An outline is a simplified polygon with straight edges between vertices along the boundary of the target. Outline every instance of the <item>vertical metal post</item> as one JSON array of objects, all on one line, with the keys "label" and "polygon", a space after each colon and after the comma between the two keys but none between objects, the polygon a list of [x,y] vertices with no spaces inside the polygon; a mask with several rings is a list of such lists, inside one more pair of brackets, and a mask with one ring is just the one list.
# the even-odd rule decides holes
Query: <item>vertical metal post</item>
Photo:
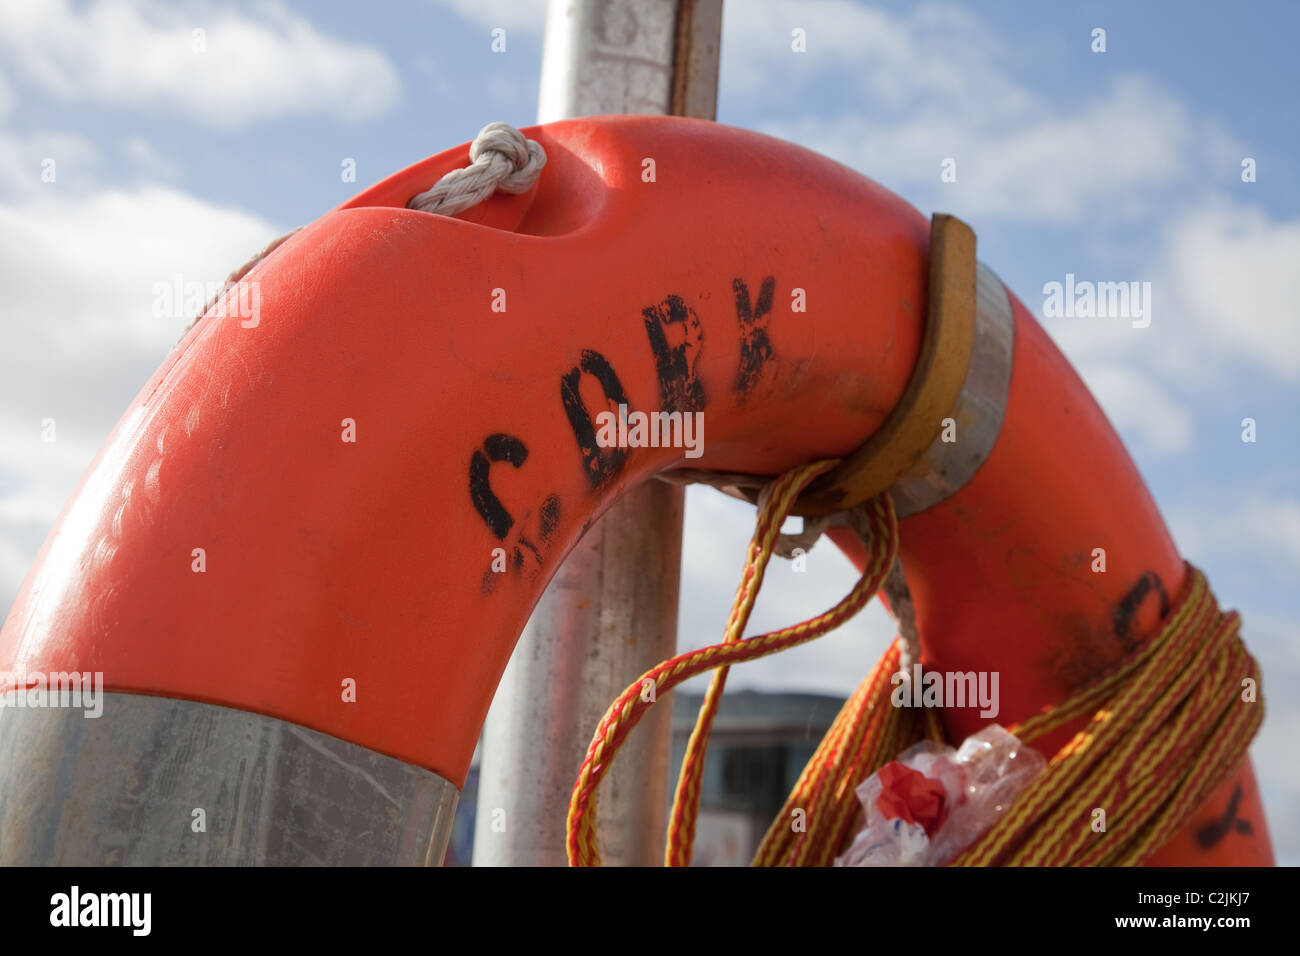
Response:
[{"label": "vertical metal post", "polygon": [[[594,729],[609,703],[636,677],[675,651],[684,499],[682,487],[652,481],[626,495],[590,529],[562,566],[527,624],[497,692],[484,729],[473,861],[475,865],[565,865],[564,828],[571,788]],[[549,0],[539,104],[539,122],[589,115],[632,113],[715,118],[722,0]],[[604,784],[598,809],[604,861],[610,864],[651,865],[661,860],[671,727],[670,707],[666,701],[651,711],[623,748],[621,759]]]}]

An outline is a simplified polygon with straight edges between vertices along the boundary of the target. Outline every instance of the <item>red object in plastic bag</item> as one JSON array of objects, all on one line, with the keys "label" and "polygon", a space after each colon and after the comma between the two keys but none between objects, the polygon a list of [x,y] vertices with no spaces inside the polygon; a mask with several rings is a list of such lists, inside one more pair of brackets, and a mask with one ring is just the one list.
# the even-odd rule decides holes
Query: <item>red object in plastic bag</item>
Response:
[{"label": "red object in plastic bag", "polygon": [[942,825],[948,814],[946,791],[942,783],[906,766],[898,761],[893,761],[881,767],[877,773],[882,785],[882,790],[876,802],[876,807],[885,819],[900,818],[909,823],[921,824],[929,837]]}]

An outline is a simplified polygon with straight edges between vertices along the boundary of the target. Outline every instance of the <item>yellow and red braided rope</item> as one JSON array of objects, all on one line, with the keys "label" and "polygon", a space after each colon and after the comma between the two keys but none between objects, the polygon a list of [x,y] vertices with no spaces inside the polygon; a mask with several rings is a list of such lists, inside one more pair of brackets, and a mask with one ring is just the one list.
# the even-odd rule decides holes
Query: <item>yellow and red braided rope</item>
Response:
[{"label": "yellow and red braided rope", "polygon": [[[1239,638],[1240,620],[1236,612],[1221,613],[1202,572],[1188,565],[1187,581],[1164,627],[1122,667],[1061,705],[1029,719],[1013,731],[1029,742],[1092,710],[1091,721],[1052,757],[1048,767],[983,837],[954,861],[954,865],[1137,865],[1147,859],[1185,825],[1199,806],[1236,771],[1265,714],[1262,699],[1247,699],[1242,684],[1248,679],[1259,685],[1259,669]],[[1093,809],[1106,810],[1107,830],[1095,833],[1090,823]]]},{"label": "yellow and red braided rope", "polygon": [[[568,813],[567,852],[571,865],[600,865],[595,836],[596,791],[620,745],[659,695],[697,674],[749,660],[806,642],[833,630],[867,604],[880,587],[892,564],[897,546],[897,522],[887,498],[876,499],[866,506],[875,546],[860,579],[848,596],[828,611],[803,623],[741,641],[738,637],[747,622],[780,526],[799,492],[816,477],[835,466],[838,460],[824,460],[796,468],[776,480],[760,511],[724,642],[674,657],[645,673],[618,697],[600,721],[575,783]],[[700,742],[689,748],[675,803],[666,859],[670,866],[689,858],[689,844],[698,805],[698,780],[688,779],[700,771],[706,734],[699,733],[701,724],[711,725],[713,711],[702,710],[693,739]],[[642,692],[648,681],[654,683],[655,693],[648,701]]]},{"label": "yellow and red braided rope", "polygon": [[[1263,718],[1263,704],[1240,693],[1245,678],[1258,683],[1258,668],[1240,640],[1238,615],[1220,612],[1202,573],[1189,565],[1186,583],[1162,630],[1120,667],[1060,704],[1009,728],[1027,743],[1091,713],[1091,721],[1051,759],[1048,767],[984,835],[958,857],[951,865],[1129,865],[1142,862],[1168,840],[1239,765]],[[715,669],[683,762],[669,825],[666,865],[689,865],[705,754],[729,666],[810,641],[836,628],[862,608],[880,588],[896,557],[898,528],[891,502],[885,495],[863,505],[869,527],[868,558],[860,581],[836,607],[799,625],[741,640],[781,525],[802,488],[837,463],[831,459],[802,466],[777,479],[760,500],[758,518],[722,643],[677,656],[648,671],[621,694],[600,722],[575,784],[569,810],[567,850],[571,865],[600,865],[595,828],[597,788],[624,740],[661,693],[702,672]],[[942,741],[942,728],[935,710],[891,706],[891,676],[899,670],[900,648],[896,640],[845,704],[800,777],[756,852],[753,865],[829,865],[851,839],[859,808],[854,791],[867,776],[924,737]],[[1108,829],[1094,833],[1092,822],[1094,808],[1106,810]],[[645,699],[646,682],[654,683],[655,694]]]}]

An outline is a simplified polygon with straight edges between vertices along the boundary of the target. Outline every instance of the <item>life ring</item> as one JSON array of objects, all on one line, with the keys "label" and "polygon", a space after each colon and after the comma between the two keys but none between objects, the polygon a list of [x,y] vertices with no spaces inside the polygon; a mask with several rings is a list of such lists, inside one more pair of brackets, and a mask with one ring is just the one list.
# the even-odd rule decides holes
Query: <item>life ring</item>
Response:
[{"label": "life ring", "polygon": [[[931,224],[899,198],[841,165],[775,138],[678,117],[599,117],[529,128],[550,159],[538,185],[454,220],[404,208],[409,198],[467,160],[463,145],[401,171],[291,236],[254,269],[259,315],[208,314],[177,347],[128,409],[51,532],[0,634],[0,668],[12,673],[101,672],[118,720],[70,722],[50,711],[0,710],[2,862],[349,862],[438,860],[428,834],[442,831],[513,643],[550,576],[586,528],[625,490],[673,467],[772,476],[810,459],[850,456],[902,401],[923,347]],[[902,550],[927,660],[940,670],[1000,670],[1003,721],[1024,717],[1123,659],[1156,625],[1185,568],[1138,472],[1085,386],[1026,309],[981,265],[970,363],[953,416],[959,441],[934,441],[895,483]],[[1271,863],[1262,809],[1248,761],[1156,863]],[[683,447],[607,447],[598,440],[596,415],[619,408],[704,416],[699,458]],[[223,822],[222,840],[189,833],[168,843],[143,837],[143,821],[188,815],[205,800]],[[330,790],[326,831],[304,834],[282,807],[322,790]],[[100,782],[57,776],[48,754],[70,750]],[[944,721],[957,740],[982,723],[976,710],[951,710]],[[1094,548],[1106,549],[1106,573],[1089,570]],[[54,839],[8,839],[26,828]]]}]

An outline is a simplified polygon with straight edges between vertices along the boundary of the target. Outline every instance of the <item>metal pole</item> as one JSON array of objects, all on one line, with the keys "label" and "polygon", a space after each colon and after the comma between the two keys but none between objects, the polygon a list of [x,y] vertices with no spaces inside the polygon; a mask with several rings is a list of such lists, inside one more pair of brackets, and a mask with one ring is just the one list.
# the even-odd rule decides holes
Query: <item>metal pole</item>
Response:
[{"label": "metal pole", "polygon": [[[564,828],[571,787],[592,734],[606,707],[635,677],[675,652],[684,499],[682,487],[652,481],[626,495],[592,527],[561,567],[527,624],[497,692],[484,729],[473,861],[475,865],[565,865]],[[629,113],[715,117],[722,2],[718,0],[550,0],[548,11],[539,102],[539,122],[589,115]],[[666,699],[652,710],[628,741],[620,761],[603,786],[598,812],[606,864],[651,865],[661,860],[671,731],[671,705]]]}]

